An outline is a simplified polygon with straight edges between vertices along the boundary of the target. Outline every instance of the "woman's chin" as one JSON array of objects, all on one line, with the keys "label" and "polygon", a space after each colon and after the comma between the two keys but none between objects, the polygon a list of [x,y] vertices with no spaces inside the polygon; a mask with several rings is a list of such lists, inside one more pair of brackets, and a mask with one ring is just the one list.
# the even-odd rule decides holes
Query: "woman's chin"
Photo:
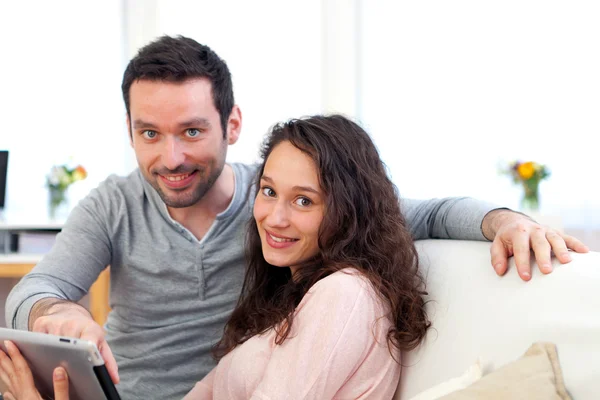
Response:
[{"label": "woman's chin", "polygon": [[288,267],[289,265],[289,263],[288,263],[283,260],[276,258],[266,258],[265,256],[265,260],[271,265],[277,267]]}]

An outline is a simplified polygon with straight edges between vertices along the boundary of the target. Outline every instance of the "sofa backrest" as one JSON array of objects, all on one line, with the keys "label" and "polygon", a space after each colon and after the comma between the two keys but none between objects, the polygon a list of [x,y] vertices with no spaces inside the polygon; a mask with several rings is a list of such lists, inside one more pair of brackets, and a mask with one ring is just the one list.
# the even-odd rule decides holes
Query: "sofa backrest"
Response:
[{"label": "sofa backrest", "polygon": [[556,344],[567,388],[574,399],[591,399],[600,397],[600,253],[572,254],[573,262],[563,265],[553,258],[554,273],[542,275],[532,259],[532,279],[528,282],[522,281],[517,274],[512,258],[509,263],[509,270],[504,277],[498,277],[492,268],[490,260],[490,242],[443,240],[417,241],[422,268],[426,276],[430,301],[427,307],[433,326],[424,342],[418,349],[404,354],[402,360],[404,367],[395,399],[408,399],[423,391],[462,374],[480,358],[484,374],[517,359],[535,342],[550,342]]}]

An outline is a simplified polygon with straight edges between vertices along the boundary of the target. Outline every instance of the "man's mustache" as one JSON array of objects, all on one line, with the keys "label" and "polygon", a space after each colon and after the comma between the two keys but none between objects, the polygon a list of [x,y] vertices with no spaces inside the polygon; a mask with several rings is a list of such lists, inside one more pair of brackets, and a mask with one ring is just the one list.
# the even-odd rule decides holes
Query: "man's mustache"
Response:
[{"label": "man's mustache", "polygon": [[197,170],[201,172],[202,172],[202,168],[201,168],[197,166],[191,166],[181,165],[174,169],[162,168],[161,168],[153,170],[153,174],[164,175],[175,175],[188,174],[193,172]]}]

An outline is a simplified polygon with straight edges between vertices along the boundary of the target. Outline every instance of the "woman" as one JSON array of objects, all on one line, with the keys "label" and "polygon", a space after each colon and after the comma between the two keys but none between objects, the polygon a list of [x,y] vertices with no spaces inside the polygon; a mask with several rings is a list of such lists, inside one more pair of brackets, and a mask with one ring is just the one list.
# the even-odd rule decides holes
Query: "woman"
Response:
[{"label": "woman", "polygon": [[225,328],[223,337],[215,348],[215,355],[220,361],[216,368],[193,388],[185,399],[270,399],[291,398],[314,399],[385,399],[393,396],[400,374],[400,352],[416,347],[424,337],[429,325],[424,308],[423,280],[418,271],[417,253],[400,211],[395,187],[388,178],[375,146],[365,131],[345,117],[334,115],[292,120],[275,126],[263,145],[263,163],[259,171],[253,219],[250,223],[247,244],[249,264],[241,297]]}]

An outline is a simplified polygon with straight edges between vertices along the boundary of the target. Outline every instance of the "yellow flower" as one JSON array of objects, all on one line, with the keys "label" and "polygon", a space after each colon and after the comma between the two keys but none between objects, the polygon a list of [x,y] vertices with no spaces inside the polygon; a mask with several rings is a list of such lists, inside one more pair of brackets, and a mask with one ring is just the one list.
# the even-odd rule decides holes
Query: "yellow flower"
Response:
[{"label": "yellow flower", "polygon": [[534,175],[535,171],[535,167],[533,162],[526,162],[521,164],[520,164],[517,169],[519,175],[523,180],[527,180],[531,178]]}]

